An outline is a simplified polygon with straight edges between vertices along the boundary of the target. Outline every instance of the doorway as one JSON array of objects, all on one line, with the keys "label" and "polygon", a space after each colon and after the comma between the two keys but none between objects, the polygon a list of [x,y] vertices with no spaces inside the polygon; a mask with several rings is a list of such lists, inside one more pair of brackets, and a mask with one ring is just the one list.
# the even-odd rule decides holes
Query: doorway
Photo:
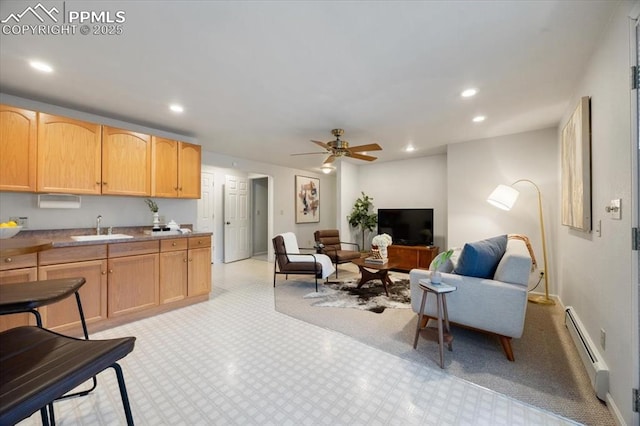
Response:
[{"label": "doorway", "polygon": [[261,260],[268,261],[268,198],[269,194],[268,189],[268,177],[251,178],[251,214],[252,218],[251,222],[252,248],[252,257]]}]

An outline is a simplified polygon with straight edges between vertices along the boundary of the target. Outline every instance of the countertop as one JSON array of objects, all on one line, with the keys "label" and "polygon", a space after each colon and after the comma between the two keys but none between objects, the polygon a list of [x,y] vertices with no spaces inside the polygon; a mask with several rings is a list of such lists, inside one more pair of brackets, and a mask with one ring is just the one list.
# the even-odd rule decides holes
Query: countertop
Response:
[{"label": "countertop", "polygon": [[[112,234],[123,234],[130,235],[134,238],[128,238],[91,241],[77,241],[72,239],[71,236],[88,235],[96,235],[95,228],[56,229],[46,230],[24,230],[10,239],[13,240],[30,239],[47,240],[52,242],[53,248],[102,244],[107,244],[131,242],[147,241],[163,239],[195,237],[204,237],[211,236],[213,232],[205,232],[193,231],[189,233],[180,235],[161,233],[146,234],[145,231],[150,232],[150,227],[113,227]],[[191,226],[186,226],[182,225],[181,227],[191,229]],[[107,229],[103,229],[105,234]]]}]

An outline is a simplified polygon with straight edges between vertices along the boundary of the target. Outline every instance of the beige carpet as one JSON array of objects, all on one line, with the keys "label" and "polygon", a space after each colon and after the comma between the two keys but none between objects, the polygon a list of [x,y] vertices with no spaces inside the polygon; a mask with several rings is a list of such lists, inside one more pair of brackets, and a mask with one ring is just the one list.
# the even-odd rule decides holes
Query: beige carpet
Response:
[{"label": "beige carpet", "polygon": [[[588,425],[616,425],[605,404],[596,398],[578,354],[564,325],[564,312],[560,306],[545,306],[528,304],[525,327],[523,338],[512,340],[515,362],[508,362],[497,338],[457,327],[452,330],[454,337],[452,352],[445,351],[445,370],[449,373],[482,386]],[[312,306],[313,300],[302,297],[315,290],[312,282],[301,276],[298,281],[293,275],[287,281],[279,280],[275,290],[275,306],[278,311],[313,324],[343,333],[370,345],[406,359],[438,368],[439,359],[436,330],[429,330],[422,333],[416,351],[412,347],[416,324],[416,316],[411,309],[387,309],[381,314],[356,309]],[[340,268],[340,279],[353,278],[356,272]],[[408,274],[392,273],[394,278],[408,278]]]}]

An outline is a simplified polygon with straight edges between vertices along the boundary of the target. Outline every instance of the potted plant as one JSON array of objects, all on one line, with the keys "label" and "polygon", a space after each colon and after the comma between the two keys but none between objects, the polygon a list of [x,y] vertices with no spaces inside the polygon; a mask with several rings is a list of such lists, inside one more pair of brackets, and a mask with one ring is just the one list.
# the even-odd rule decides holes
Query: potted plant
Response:
[{"label": "potted plant", "polygon": [[160,229],[159,212],[158,214],[159,209],[157,203],[150,199],[146,199],[145,202],[153,214],[153,229]]},{"label": "potted plant", "polygon": [[438,269],[443,265],[449,260],[453,253],[453,249],[449,249],[449,250],[437,256],[432,263],[431,268],[431,277],[430,279],[433,284],[437,284],[441,283],[442,277],[441,273]]},{"label": "potted plant", "polygon": [[360,229],[362,233],[362,250],[365,251],[364,247],[365,241],[365,231],[373,231],[373,230],[377,224],[377,214],[369,212],[373,205],[373,199],[362,192],[362,197],[357,199],[354,205],[351,214],[346,218],[351,226]]}]

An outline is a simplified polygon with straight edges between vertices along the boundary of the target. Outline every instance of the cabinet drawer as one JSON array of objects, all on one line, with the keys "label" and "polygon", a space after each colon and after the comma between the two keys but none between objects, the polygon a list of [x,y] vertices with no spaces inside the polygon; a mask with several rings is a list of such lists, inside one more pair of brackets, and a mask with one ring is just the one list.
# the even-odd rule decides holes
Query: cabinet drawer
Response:
[{"label": "cabinet drawer", "polygon": [[37,253],[23,255],[3,257],[0,262],[0,271],[23,268],[33,267],[37,266]]},{"label": "cabinet drawer", "polygon": [[186,250],[188,247],[188,242],[187,238],[178,238],[174,239],[170,239],[160,240],[160,251],[163,252],[182,250]]},{"label": "cabinet drawer", "polygon": [[70,247],[56,248],[39,253],[39,265],[42,266],[65,263],[104,259],[107,257],[107,244],[101,244],[99,245],[90,245]]},{"label": "cabinet drawer", "polygon": [[108,258],[130,256],[157,253],[159,252],[159,241],[145,241],[125,243],[108,244]]},{"label": "cabinet drawer", "polygon": [[189,238],[188,247],[190,249],[202,248],[211,246],[211,239],[210,235],[205,237],[191,237]]}]

